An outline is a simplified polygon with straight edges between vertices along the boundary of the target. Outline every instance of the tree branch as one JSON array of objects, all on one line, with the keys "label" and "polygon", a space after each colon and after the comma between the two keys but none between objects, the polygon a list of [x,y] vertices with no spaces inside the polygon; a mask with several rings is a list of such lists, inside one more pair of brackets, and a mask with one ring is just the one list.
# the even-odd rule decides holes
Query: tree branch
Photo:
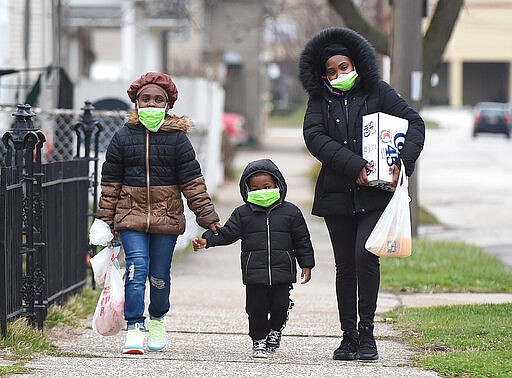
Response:
[{"label": "tree branch", "polygon": [[355,5],[352,0],[328,0],[328,2],[335,11],[341,16],[348,27],[356,31],[363,36],[373,45],[377,52],[385,55],[389,55],[388,47],[389,48],[388,36],[372,26],[364,19]]}]

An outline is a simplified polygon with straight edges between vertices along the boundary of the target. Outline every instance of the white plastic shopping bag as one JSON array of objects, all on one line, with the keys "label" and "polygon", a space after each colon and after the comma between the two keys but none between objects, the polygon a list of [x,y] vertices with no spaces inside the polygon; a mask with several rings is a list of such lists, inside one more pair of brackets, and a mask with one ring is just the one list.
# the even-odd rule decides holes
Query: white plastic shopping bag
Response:
[{"label": "white plastic shopping bag", "polygon": [[[103,288],[94,313],[92,321],[92,327],[94,331],[101,335],[106,336],[115,335],[125,327],[124,312],[124,285],[122,276],[117,259],[117,255],[121,247],[119,246],[105,248],[97,256],[104,252],[104,254],[101,258],[101,266],[98,259],[93,267],[95,278],[97,276],[95,268],[104,273]],[[100,286],[101,284],[97,281]]]},{"label": "white plastic shopping bag", "polygon": [[124,309],[124,290],[123,281],[119,269],[112,264],[106,279],[106,281],[96,307],[92,322],[92,327],[94,331],[103,336],[109,336],[117,334],[120,331],[125,328]]},{"label": "white plastic shopping bag", "polygon": [[89,243],[92,245],[97,245],[106,246],[112,241],[114,237],[110,228],[108,224],[101,220],[96,218],[91,226],[89,233]]},{"label": "white plastic shopping bag", "polygon": [[118,268],[120,266],[117,259],[121,248],[120,244],[115,246],[102,248],[102,250],[90,259],[90,263],[94,274],[94,279],[96,283],[100,286],[104,286],[105,281],[107,273],[110,263],[116,264]]},{"label": "white plastic shopping bag", "polygon": [[408,191],[408,179],[405,173],[405,168],[403,162],[399,177],[398,184],[391,199],[368,238],[365,244],[366,249],[378,256],[385,257],[406,257],[411,255],[412,250],[411,231],[410,212],[409,205],[410,199]]}]

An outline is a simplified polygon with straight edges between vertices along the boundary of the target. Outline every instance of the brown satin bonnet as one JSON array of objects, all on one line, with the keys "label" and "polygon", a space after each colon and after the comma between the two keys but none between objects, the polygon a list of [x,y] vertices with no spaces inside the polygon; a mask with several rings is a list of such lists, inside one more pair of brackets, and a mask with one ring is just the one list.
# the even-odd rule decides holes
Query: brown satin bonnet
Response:
[{"label": "brown satin bonnet", "polygon": [[133,82],[128,89],[127,93],[130,99],[134,103],[136,103],[138,96],[143,88],[149,85],[153,86],[155,85],[161,88],[165,93],[171,109],[173,107],[176,100],[178,96],[178,91],[174,83],[169,75],[159,72],[148,72]]}]

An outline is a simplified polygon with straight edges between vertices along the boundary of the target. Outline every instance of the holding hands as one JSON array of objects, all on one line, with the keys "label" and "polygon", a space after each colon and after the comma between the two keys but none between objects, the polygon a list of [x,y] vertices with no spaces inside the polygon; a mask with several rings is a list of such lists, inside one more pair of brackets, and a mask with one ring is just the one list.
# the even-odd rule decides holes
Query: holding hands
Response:
[{"label": "holding hands", "polygon": [[207,240],[203,238],[195,238],[192,242],[193,246],[193,250],[196,252],[207,247]]}]

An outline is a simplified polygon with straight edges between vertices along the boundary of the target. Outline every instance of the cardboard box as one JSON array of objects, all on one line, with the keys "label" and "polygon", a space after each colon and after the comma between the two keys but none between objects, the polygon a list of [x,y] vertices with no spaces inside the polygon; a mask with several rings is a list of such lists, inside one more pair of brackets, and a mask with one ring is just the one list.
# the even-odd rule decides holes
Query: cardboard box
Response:
[{"label": "cardboard box", "polygon": [[362,116],[362,157],[372,165],[372,172],[367,172],[370,185],[385,190],[392,191],[395,189],[388,185],[392,180],[392,176],[389,172],[389,169],[403,147],[408,126],[408,120],[380,112]]}]

